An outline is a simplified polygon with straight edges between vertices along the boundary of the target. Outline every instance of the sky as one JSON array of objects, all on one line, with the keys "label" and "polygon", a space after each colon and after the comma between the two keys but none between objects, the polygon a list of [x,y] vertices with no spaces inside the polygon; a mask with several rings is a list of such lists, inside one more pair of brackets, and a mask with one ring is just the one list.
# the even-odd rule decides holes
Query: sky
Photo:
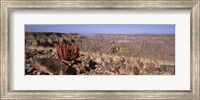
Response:
[{"label": "sky", "polygon": [[68,33],[72,33],[89,34],[175,34],[175,25],[173,24],[64,24],[60,25],[52,24],[28,24],[26,25],[25,26],[25,32],[55,32]]}]

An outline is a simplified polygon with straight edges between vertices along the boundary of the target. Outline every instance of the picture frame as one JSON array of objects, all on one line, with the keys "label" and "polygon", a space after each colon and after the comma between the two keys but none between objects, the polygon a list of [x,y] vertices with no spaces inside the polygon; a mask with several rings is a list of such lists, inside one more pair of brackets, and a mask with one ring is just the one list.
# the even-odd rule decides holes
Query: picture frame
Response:
[{"label": "picture frame", "polygon": [[[41,1],[41,0],[0,0],[1,6],[1,18],[0,23],[1,21],[1,27],[0,29],[1,33],[0,38],[1,36],[1,45],[0,54],[1,58],[0,62],[1,76],[1,99],[60,99],[192,99],[200,99],[200,69],[199,70],[200,64],[200,48],[199,50],[200,42],[200,30],[199,32],[200,26],[199,27],[200,19],[200,0],[158,0],[152,1],[130,0],[125,1],[115,0],[108,1],[100,0],[102,1],[96,0],[92,1],[84,0],[75,1],[65,0],[58,0],[54,1],[48,0]],[[29,91],[23,90],[18,91],[16,90],[10,90],[10,81],[11,79],[9,75],[10,65],[9,63],[12,56],[9,52],[10,48],[9,47],[9,40],[10,42],[9,36],[10,28],[9,26],[10,22],[9,17],[12,10],[19,10],[21,9],[53,9],[51,10],[58,9],[190,9],[191,18],[190,23],[191,21],[191,42],[190,40],[191,48],[191,65],[191,90],[185,91],[187,90],[176,90],[172,91],[156,90],[129,90],[131,91],[125,90],[89,90],[55,90],[57,91],[50,90],[46,91],[46,90],[39,91],[33,90]]]}]

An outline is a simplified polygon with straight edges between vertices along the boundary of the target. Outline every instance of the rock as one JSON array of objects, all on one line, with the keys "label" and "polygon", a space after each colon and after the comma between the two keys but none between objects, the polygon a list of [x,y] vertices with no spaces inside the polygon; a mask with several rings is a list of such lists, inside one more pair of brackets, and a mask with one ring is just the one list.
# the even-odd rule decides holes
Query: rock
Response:
[{"label": "rock", "polygon": [[105,60],[105,58],[102,57],[101,60],[103,63]]},{"label": "rock", "polygon": [[36,55],[37,55],[37,50],[36,49],[32,49],[26,48],[25,51],[25,55],[26,59],[28,59]]},{"label": "rock", "polygon": [[80,56],[86,56],[84,54],[80,54]]},{"label": "rock", "polygon": [[31,68],[28,70],[25,69],[25,74],[28,75],[34,75],[34,72],[38,70],[34,68]]},{"label": "rock", "polygon": [[120,62],[125,62],[125,58],[121,57],[120,60]]},{"label": "rock", "polygon": [[25,74],[29,74],[33,68],[29,67],[26,66],[25,69]]},{"label": "rock", "polygon": [[35,70],[31,73],[34,75],[36,75],[38,71],[36,70]]},{"label": "rock", "polygon": [[84,73],[88,70],[86,70],[85,66],[81,65],[80,67],[79,65],[80,71],[80,73]]},{"label": "rock", "polygon": [[26,64],[26,67],[30,68],[31,66],[31,64],[26,62],[25,66]]},{"label": "rock", "polygon": [[86,64],[85,67],[89,68],[90,65],[88,64]]},{"label": "rock", "polygon": [[115,67],[111,67],[110,69],[111,71],[115,71],[117,69]]},{"label": "rock", "polygon": [[129,75],[133,74],[132,70],[127,68],[122,67],[120,68],[119,69],[119,74],[124,75]]},{"label": "rock", "polygon": [[109,61],[107,62],[113,62],[113,58],[109,58]]},{"label": "rock", "polygon": [[47,39],[49,40],[47,40],[49,44],[53,44],[53,40],[49,38]]},{"label": "rock", "polygon": [[120,61],[120,57],[113,57],[113,61],[115,62],[119,62]]},{"label": "rock", "polygon": [[68,67],[66,71],[66,74],[69,75],[77,75],[77,71],[76,68],[70,67]]},{"label": "rock", "polygon": [[150,66],[146,69],[148,73],[154,73],[162,71],[161,70],[161,68],[154,67],[150,67]]},{"label": "rock", "polygon": [[37,75],[40,75],[41,72],[37,72],[36,76]]},{"label": "rock", "polygon": [[101,58],[97,58],[96,57],[95,62],[99,64],[102,63]]},{"label": "rock", "polygon": [[89,72],[90,70],[90,68],[85,66],[86,72]]},{"label": "rock", "polygon": [[103,61],[101,65],[104,67],[106,66],[106,63],[104,62]]},{"label": "rock", "polygon": [[38,54],[44,54],[45,51],[43,50],[38,50]]},{"label": "rock", "polygon": [[48,70],[45,66],[41,65],[37,62],[34,62],[30,65],[33,66],[40,72],[48,73],[52,75],[53,73]]},{"label": "rock", "polygon": [[90,73],[88,74],[95,74],[95,71],[92,69],[90,69]]},{"label": "rock", "polygon": [[116,61],[112,62],[114,67],[115,66],[116,66],[120,64],[120,62]]},{"label": "rock", "polygon": [[91,59],[91,57],[89,56],[87,56],[86,61],[90,61]]},{"label": "rock", "polygon": [[40,74],[41,75],[49,75],[49,74],[42,71]]},{"label": "rock", "polygon": [[81,71],[79,68],[75,68],[76,70],[76,74],[79,75]]},{"label": "rock", "polygon": [[175,73],[175,66],[173,65],[161,65],[160,68],[164,73],[170,73],[172,75],[176,74]]},{"label": "rock", "polygon": [[64,60],[61,60],[61,62],[69,66],[72,66],[72,62]]},{"label": "rock", "polygon": [[142,68],[140,69],[144,68],[144,64],[142,62],[140,63],[139,64],[139,68]]},{"label": "rock", "polygon": [[75,68],[78,68],[78,65],[75,64],[71,67]]},{"label": "rock", "polygon": [[93,69],[97,68],[94,66],[98,64],[94,61],[92,60],[91,60],[89,62],[89,68]]},{"label": "rock", "polygon": [[111,62],[107,62],[106,65],[106,67],[111,68],[113,67],[113,63]]},{"label": "rock", "polygon": [[155,67],[155,64],[153,63],[148,63],[148,67]]},{"label": "rock", "polygon": [[128,58],[126,61],[127,64],[130,64],[131,62]]},{"label": "rock", "polygon": [[87,71],[84,75],[89,75],[91,74]]},{"label": "rock", "polygon": [[148,67],[147,63],[144,63],[144,64],[143,68],[146,69]]},{"label": "rock", "polygon": [[82,61],[77,59],[75,61],[74,59],[74,64],[78,64],[83,62]]},{"label": "rock", "polygon": [[26,32],[25,37],[25,45],[28,46],[37,46],[37,41],[35,40],[35,36],[32,34],[28,33],[28,35]]},{"label": "rock", "polygon": [[50,54],[54,51],[51,49],[47,50],[43,53],[48,54]]},{"label": "rock", "polygon": [[138,67],[133,67],[133,74],[135,75],[139,75],[140,73],[140,71]]}]

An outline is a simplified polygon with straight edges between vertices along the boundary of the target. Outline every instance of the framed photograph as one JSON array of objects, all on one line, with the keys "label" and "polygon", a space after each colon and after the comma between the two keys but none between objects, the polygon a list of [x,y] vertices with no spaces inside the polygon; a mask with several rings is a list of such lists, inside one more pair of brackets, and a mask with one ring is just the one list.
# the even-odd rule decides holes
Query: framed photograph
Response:
[{"label": "framed photograph", "polygon": [[182,1],[178,0],[160,0],[152,1],[130,0],[126,1],[114,0],[110,1],[98,0],[91,1],[85,0],[72,1],[68,0],[57,0],[53,1],[49,0],[39,1],[31,0],[13,1],[5,0],[1,0],[1,26],[0,30],[1,34],[1,61],[1,99],[200,99],[199,87],[200,83],[199,65],[200,61],[199,57],[200,29],[199,23],[200,13],[200,0],[186,0]]}]

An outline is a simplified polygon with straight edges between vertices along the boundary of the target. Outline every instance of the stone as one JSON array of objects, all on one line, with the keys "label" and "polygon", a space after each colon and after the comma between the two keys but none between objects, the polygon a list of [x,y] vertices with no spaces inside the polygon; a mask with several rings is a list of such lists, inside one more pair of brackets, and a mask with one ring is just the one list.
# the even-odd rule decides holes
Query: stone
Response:
[{"label": "stone", "polygon": [[125,58],[121,57],[120,60],[120,62],[125,62]]},{"label": "stone", "polygon": [[135,75],[139,75],[140,73],[140,71],[138,67],[133,67],[133,74]]},{"label": "stone", "polygon": [[82,71],[78,68],[74,68],[76,69],[76,73],[78,76],[81,72]]},{"label": "stone", "polygon": [[89,68],[91,69],[95,69],[96,67],[94,66],[98,64],[95,62],[96,61],[91,60],[89,62]]},{"label": "stone", "polygon": [[86,69],[84,65],[80,65],[79,67],[80,69],[80,73],[85,73],[86,71]]},{"label": "stone", "polygon": [[41,72],[37,72],[36,76],[37,75],[40,75]]},{"label": "stone", "polygon": [[95,62],[99,64],[102,63],[101,58],[97,58],[96,57]]},{"label": "stone", "polygon": [[78,65],[75,64],[71,67],[75,68],[78,68]]},{"label": "stone", "polygon": [[127,68],[122,67],[120,68],[119,69],[119,74],[124,75],[129,75],[133,74],[132,70]]},{"label": "stone", "polygon": [[30,49],[26,48],[25,51],[25,55],[26,59],[28,59],[36,55],[37,55],[37,50],[35,49]]}]

